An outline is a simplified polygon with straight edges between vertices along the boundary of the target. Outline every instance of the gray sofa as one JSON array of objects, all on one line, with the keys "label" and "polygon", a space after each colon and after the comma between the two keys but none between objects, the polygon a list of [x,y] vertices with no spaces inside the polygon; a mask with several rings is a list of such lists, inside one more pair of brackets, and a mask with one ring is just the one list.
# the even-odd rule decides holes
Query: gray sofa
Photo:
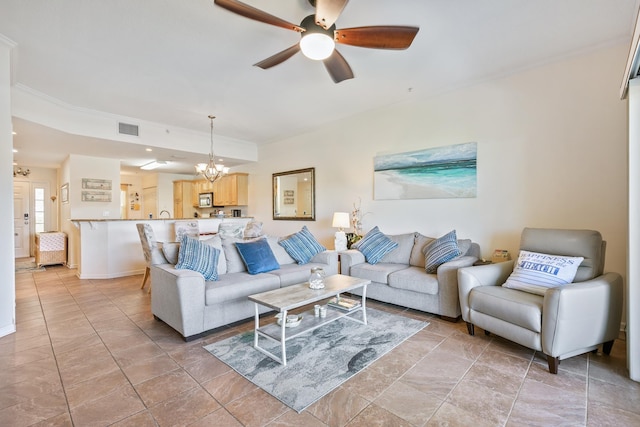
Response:
[{"label": "gray sofa", "polygon": [[467,239],[458,241],[462,254],[456,258],[441,265],[435,274],[426,273],[424,247],[436,239],[424,236],[419,233],[410,233],[399,235],[387,235],[390,239],[398,243],[398,247],[383,257],[380,262],[372,265],[365,261],[365,257],[358,249],[350,249],[340,253],[341,274],[372,280],[367,289],[367,298],[373,299],[406,307],[439,315],[445,320],[457,321],[461,314],[459,301],[457,272],[459,268],[473,265],[480,257],[479,245]]},{"label": "gray sofa", "polygon": [[[168,253],[168,248],[164,248],[165,256],[173,261],[151,265],[151,277],[153,288],[151,299],[152,312],[155,317],[163,321],[181,334],[186,341],[200,337],[212,329],[251,317],[255,314],[254,303],[246,299],[250,295],[308,281],[311,268],[315,266],[322,267],[327,275],[338,273],[338,253],[334,251],[324,251],[314,256],[308,264],[298,265],[278,243],[278,237],[268,236],[267,241],[281,267],[277,270],[253,275],[248,273],[234,244],[243,239],[223,238],[216,236],[207,242],[221,251],[218,267],[219,279],[215,281],[205,281],[203,275],[195,271],[175,268],[175,256]],[[262,306],[260,313],[266,312],[270,310]]]}]

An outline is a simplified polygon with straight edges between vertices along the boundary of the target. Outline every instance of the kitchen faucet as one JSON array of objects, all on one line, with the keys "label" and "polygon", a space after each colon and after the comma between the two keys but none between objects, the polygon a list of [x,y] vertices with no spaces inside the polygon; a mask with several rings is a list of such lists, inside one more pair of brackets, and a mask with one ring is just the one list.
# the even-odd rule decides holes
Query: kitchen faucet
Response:
[{"label": "kitchen faucet", "polygon": [[159,214],[159,218],[161,218],[163,213],[167,213],[169,219],[171,216],[171,215],[169,211],[165,210],[161,210]]}]

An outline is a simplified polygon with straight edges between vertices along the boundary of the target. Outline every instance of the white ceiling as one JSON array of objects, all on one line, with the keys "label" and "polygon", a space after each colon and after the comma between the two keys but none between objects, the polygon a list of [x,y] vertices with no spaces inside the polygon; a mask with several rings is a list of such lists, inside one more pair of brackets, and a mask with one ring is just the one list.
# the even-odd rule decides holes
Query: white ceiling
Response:
[{"label": "white ceiling", "polygon": [[[356,78],[334,84],[322,64],[298,55],[266,71],[251,65],[297,43],[299,34],[244,18],[214,5],[212,0],[2,0],[0,7],[0,33],[16,43],[12,81],[72,106],[208,133],[208,114],[216,114],[216,134],[261,144],[309,131],[335,120],[416,97],[427,97],[611,44],[630,42],[640,0],[351,0],[335,24],[339,28],[373,25],[408,25],[421,27],[410,49],[403,51],[384,51],[341,45],[337,46],[352,68]],[[123,165],[132,164],[129,144],[73,137],[24,120],[14,119],[14,144],[21,149],[14,157],[19,163],[40,166],[44,154],[49,162],[60,162],[70,152],[123,159]],[[244,0],[248,4],[296,24],[314,11],[307,0],[284,0],[274,1]],[[203,155],[169,150],[163,155],[183,158],[187,167]]]}]

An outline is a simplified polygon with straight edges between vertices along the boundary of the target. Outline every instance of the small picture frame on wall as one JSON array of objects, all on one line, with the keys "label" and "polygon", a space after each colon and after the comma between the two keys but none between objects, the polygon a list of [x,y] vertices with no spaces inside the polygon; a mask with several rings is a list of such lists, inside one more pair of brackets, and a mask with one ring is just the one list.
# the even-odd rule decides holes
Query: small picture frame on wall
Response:
[{"label": "small picture frame on wall", "polygon": [[287,197],[294,197],[294,190],[284,190],[284,196]]},{"label": "small picture frame on wall", "polygon": [[68,183],[66,183],[62,185],[60,189],[60,199],[62,203],[67,203],[69,202],[69,198]]},{"label": "small picture frame on wall", "polygon": [[286,197],[284,199],[284,204],[287,205],[293,205],[294,203],[294,198]]}]

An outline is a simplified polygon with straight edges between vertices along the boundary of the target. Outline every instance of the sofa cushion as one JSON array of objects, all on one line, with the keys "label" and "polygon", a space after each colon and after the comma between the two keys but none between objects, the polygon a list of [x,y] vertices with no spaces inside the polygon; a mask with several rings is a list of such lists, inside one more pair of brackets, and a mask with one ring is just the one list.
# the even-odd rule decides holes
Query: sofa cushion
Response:
[{"label": "sofa cushion", "polygon": [[365,257],[366,261],[370,264],[377,264],[384,256],[398,247],[398,243],[392,240],[381,232],[377,226],[376,226],[371,230],[360,240],[351,247],[354,247],[361,252]]},{"label": "sofa cushion", "polygon": [[459,257],[467,255],[467,254],[471,248],[472,244],[472,243],[471,239],[458,239],[457,242],[458,247],[460,251],[460,253]]},{"label": "sofa cushion", "polygon": [[558,287],[573,282],[578,268],[584,259],[583,257],[572,257],[546,254],[521,250],[513,271],[503,286],[507,288],[516,289],[540,295],[544,295],[547,289]]},{"label": "sofa cushion", "polygon": [[406,233],[408,234],[394,235],[388,235],[387,237],[398,244],[397,248],[386,254],[379,262],[388,263],[409,264],[411,254],[415,240],[415,233]]},{"label": "sofa cushion", "polygon": [[277,261],[281,266],[287,264],[296,264],[296,262],[278,242],[280,237],[274,236],[266,236],[269,245]]},{"label": "sofa cushion", "polygon": [[168,263],[175,265],[178,261],[180,242],[163,242],[162,245],[162,251]]},{"label": "sofa cushion", "polygon": [[196,271],[202,274],[206,281],[218,280],[217,265],[220,251],[213,247],[205,244],[196,239],[190,237],[185,234],[182,238],[179,251],[178,262],[175,267],[177,269],[186,269]]},{"label": "sofa cushion", "polygon": [[227,304],[233,301],[242,300],[246,300],[249,295],[263,292],[279,288],[279,279],[268,273],[260,273],[255,275],[251,275],[247,272],[238,272],[221,275],[218,281],[209,281],[205,283],[205,305],[220,304]]},{"label": "sofa cushion", "polygon": [[266,239],[262,238],[257,240],[248,242],[236,242],[235,244],[246,267],[249,273],[253,275],[259,273],[263,273],[278,269],[280,267]]},{"label": "sofa cushion", "polygon": [[410,257],[410,265],[425,268],[425,255],[423,251],[424,247],[426,246],[435,240],[435,238],[425,236],[419,233],[416,233],[415,241],[412,250]]},{"label": "sofa cushion", "polygon": [[473,289],[469,295],[469,307],[473,310],[502,320],[509,323],[514,324],[535,332],[541,332],[542,312],[544,297],[499,286],[480,286]]},{"label": "sofa cushion", "polygon": [[218,234],[212,237],[201,241],[204,243],[220,250],[220,253],[218,261],[217,270],[219,276],[227,273],[227,262],[225,253],[222,244],[222,239]]},{"label": "sofa cushion", "polygon": [[460,255],[460,251],[457,245],[456,231],[452,229],[452,231],[437,239],[425,246],[423,250],[425,255],[425,267],[427,273],[436,273],[438,267],[442,264],[451,260]]},{"label": "sofa cushion", "polygon": [[437,277],[435,274],[427,274],[423,268],[411,266],[408,268],[391,273],[388,277],[388,283],[390,287],[412,291],[427,294],[434,295],[438,294],[439,287]]},{"label": "sofa cushion", "polygon": [[280,240],[279,244],[284,247],[291,257],[296,260],[300,264],[307,264],[313,256],[325,250],[326,250],[315,238],[307,228],[306,226],[303,226],[301,231]]},{"label": "sofa cushion", "polygon": [[280,286],[284,287],[307,282],[311,272],[311,268],[316,267],[326,267],[325,264],[310,262],[308,264],[300,265],[296,263],[281,265],[279,269],[268,273],[280,278]]},{"label": "sofa cushion", "polygon": [[247,271],[243,260],[239,253],[235,243],[240,242],[245,242],[245,239],[229,238],[221,238],[224,255],[226,259],[227,273],[232,273],[243,272]]},{"label": "sofa cushion", "polygon": [[372,264],[364,263],[351,266],[350,272],[350,276],[370,280],[373,282],[388,284],[388,279],[389,275],[397,271],[408,268],[408,266],[401,264],[384,263]]}]

